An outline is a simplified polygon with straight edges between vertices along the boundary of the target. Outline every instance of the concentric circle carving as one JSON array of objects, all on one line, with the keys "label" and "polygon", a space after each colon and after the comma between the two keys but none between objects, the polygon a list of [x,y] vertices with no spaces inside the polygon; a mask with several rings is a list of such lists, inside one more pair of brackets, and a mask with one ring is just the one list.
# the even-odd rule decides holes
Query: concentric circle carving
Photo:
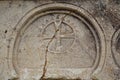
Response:
[{"label": "concentric circle carving", "polygon": [[[59,74],[64,76],[65,75],[67,71],[69,76],[77,70],[79,74],[73,74],[75,75],[79,75],[87,71],[88,73],[84,75],[86,75],[98,72],[102,67],[104,63],[105,55],[105,41],[103,32],[100,25],[97,22],[87,11],[82,8],[69,4],[60,3],[57,3],[53,4],[47,4],[36,8],[27,13],[21,20],[18,24],[16,28],[18,31],[15,41],[14,45],[12,62],[15,70],[17,74],[19,74],[25,69],[32,71],[35,71],[35,73],[40,73],[42,70],[44,66],[46,58],[47,58],[47,62],[46,67],[47,67],[47,71],[46,73],[53,75]],[[58,73],[55,72],[57,71]]]},{"label": "concentric circle carving", "polygon": [[112,50],[113,58],[117,66],[120,68],[120,29],[119,29],[116,31],[115,32],[112,38]]},{"label": "concentric circle carving", "polygon": [[[66,50],[70,48],[72,45],[74,41],[75,37],[74,30],[73,32],[73,27],[70,27],[72,26],[64,21],[61,22],[61,18],[60,20],[59,17],[58,16],[62,15],[61,14],[57,14],[59,15],[56,15],[58,18],[58,19],[53,20],[53,21],[45,26],[42,31],[41,36],[43,36],[43,41],[46,40],[51,40],[52,39],[51,35],[53,35],[58,28],[59,30],[59,32],[58,30],[55,36],[55,37],[51,43],[48,48],[49,52],[54,53],[62,53],[66,52]],[[54,31],[49,33],[49,28],[48,30],[49,26],[52,30],[53,28],[53,30]],[[68,45],[63,43],[67,43],[68,41]]]}]

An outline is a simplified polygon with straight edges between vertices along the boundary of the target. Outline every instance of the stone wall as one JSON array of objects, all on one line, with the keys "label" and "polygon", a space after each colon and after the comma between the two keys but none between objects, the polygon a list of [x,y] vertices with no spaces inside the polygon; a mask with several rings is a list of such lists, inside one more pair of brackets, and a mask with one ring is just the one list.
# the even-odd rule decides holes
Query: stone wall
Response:
[{"label": "stone wall", "polygon": [[119,30],[120,22],[120,13],[119,15],[120,10],[119,1],[117,0],[40,0],[26,1],[20,0],[14,1],[0,1],[0,80],[120,80],[120,28]]}]

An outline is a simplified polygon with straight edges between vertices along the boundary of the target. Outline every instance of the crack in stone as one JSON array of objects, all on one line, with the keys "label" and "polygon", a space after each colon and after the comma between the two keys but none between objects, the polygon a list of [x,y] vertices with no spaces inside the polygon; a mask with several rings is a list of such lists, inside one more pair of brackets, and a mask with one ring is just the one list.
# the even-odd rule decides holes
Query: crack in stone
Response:
[{"label": "crack in stone", "polygon": [[[40,80],[44,80],[45,75],[47,70],[47,62],[49,61],[47,60],[48,48],[51,42],[52,42],[60,28],[59,28],[60,24],[59,25],[57,25],[58,29],[55,32],[51,39],[48,43],[46,47],[46,50],[45,50],[45,63],[44,62],[43,73],[41,77]],[[62,19],[61,24],[66,16],[68,15],[66,14],[64,17],[61,18]],[[55,26],[56,26],[56,25]]]}]

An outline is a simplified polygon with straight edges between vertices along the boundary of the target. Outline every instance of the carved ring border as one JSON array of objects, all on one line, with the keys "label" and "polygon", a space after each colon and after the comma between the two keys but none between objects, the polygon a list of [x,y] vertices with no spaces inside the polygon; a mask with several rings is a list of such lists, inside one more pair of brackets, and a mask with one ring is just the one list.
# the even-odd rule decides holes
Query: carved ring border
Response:
[{"label": "carved ring border", "polygon": [[112,37],[111,47],[112,49],[111,48],[112,52],[112,55],[115,63],[120,69],[120,64],[118,64],[118,61],[116,59],[115,54],[120,54],[120,53],[117,52],[116,47],[116,45],[119,38],[120,40],[119,34],[120,36],[120,29],[119,29],[115,31]]},{"label": "carved ring border", "polygon": [[[98,42],[99,45],[100,43],[99,48],[101,50],[97,51],[100,53],[98,55],[97,53],[97,58],[94,65],[91,69],[92,70],[90,70],[92,74],[95,74],[99,72],[99,70],[100,72],[104,64],[106,55],[106,48],[105,44],[106,44],[103,30],[102,29],[102,28],[95,18],[87,11],[84,9],[80,7],[78,7],[74,5],[63,3],[57,3],[53,4],[53,3],[51,4],[50,2],[50,4],[39,6],[33,9],[27,13],[26,14],[20,21],[16,26],[17,34],[15,35],[16,37],[14,44],[13,51],[9,54],[13,55],[15,52],[15,48],[16,50],[15,46],[16,40],[18,37],[19,36],[20,36],[19,34],[24,26],[26,26],[26,24],[31,23],[32,20],[32,17],[38,14],[52,9],[54,10],[61,9],[65,10],[65,9],[69,11],[73,11],[71,12],[76,13],[81,16],[86,20],[87,20],[87,22],[93,26],[94,26],[95,31],[93,32],[97,33],[97,35],[99,39],[97,42]],[[16,73],[18,73],[16,69],[15,69],[15,65],[13,63],[12,65],[11,63],[13,62],[14,63],[14,62],[12,59],[12,62],[8,64],[10,64],[11,64],[12,67],[13,70],[14,68]],[[14,58],[14,56],[11,57]],[[31,21],[29,21],[30,19]],[[87,70],[89,70],[88,68]]]}]

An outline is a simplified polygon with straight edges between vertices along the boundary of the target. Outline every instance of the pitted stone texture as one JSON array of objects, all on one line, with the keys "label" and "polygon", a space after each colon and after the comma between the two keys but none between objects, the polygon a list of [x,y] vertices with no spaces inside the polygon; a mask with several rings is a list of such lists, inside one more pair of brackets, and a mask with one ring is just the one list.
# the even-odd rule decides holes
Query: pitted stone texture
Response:
[{"label": "pitted stone texture", "polygon": [[[118,30],[115,31],[112,27],[111,23],[107,21],[101,16],[94,16],[94,12],[95,6],[89,1],[81,1],[83,0],[77,1],[72,0],[70,1],[66,0],[61,3],[57,0],[52,0],[44,1],[0,1],[0,80],[7,80],[15,78],[19,80],[39,80],[42,76],[47,79],[82,79],[89,80],[93,79],[104,80],[115,80],[113,79],[119,80],[119,53],[119,42],[119,37],[120,36],[116,37]],[[106,62],[105,60],[106,57]]]}]

